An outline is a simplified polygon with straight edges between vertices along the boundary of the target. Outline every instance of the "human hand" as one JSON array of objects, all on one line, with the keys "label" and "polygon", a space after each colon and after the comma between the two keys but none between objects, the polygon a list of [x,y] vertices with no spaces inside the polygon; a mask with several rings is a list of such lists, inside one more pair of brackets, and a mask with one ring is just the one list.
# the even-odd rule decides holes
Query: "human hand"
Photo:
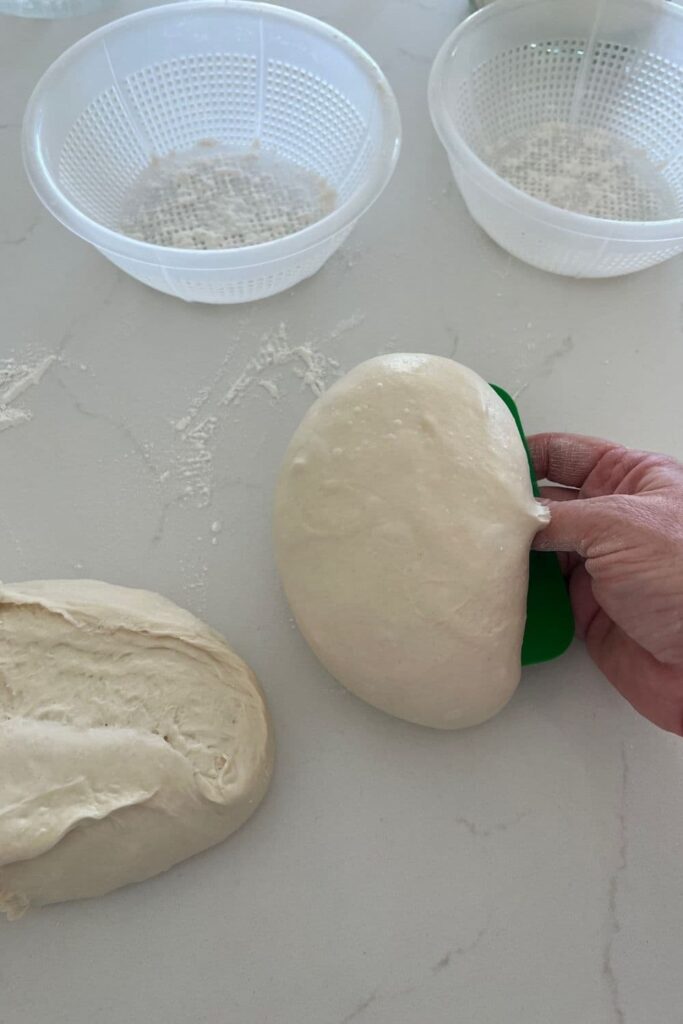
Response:
[{"label": "human hand", "polygon": [[637,711],[662,728],[683,736],[683,465],[670,457],[633,450],[595,438],[561,434],[543,434],[528,438],[537,477],[558,486],[542,487],[542,496],[549,500],[552,516],[550,525],[535,537],[534,548],[568,553],[561,556],[568,579],[577,632],[586,641],[588,652],[607,678]]}]

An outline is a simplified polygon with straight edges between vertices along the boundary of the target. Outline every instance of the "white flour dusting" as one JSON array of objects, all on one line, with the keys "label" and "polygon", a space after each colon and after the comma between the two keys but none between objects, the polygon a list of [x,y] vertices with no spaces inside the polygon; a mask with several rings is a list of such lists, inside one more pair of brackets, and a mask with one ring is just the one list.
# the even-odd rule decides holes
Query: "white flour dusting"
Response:
[{"label": "white flour dusting", "polygon": [[257,387],[263,388],[275,402],[281,398],[280,384],[276,378],[262,376],[265,370],[277,372],[280,367],[289,367],[293,375],[301,380],[303,386],[307,388],[317,397],[323,393],[331,376],[339,376],[340,362],[322,348],[337,341],[345,334],[360,325],[365,318],[363,314],[356,313],[339,321],[323,339],[309,340],[299,344],[290,344],[284,322],[274,331],[263,336],[261,346],[246,364],[244,369],[232,383],[220,403],[225,405],[238,404]]},{"label": "white flour dusting", "polygon": [[603,130],[547,121],[504,141],[498,145],[490,161],[492,167],[499,175],[528,194],[562,208],[590,216],[620,220],[652,221],[676,215],[676,205],[673,196],[654,163],[649,160],[646,152]]},{"label": "white flour dusting", "polygon": [[262,376],[264,370],[290,365],[293,372],[316,397],[323,393],[330,371],[338,369],[339,363],[321,350],[312,342],[290,345],[285,325],[281,323],[276,331],[264,335],[261,346],[248,362],[242,372],[231,385],[221,401],[222,405],[239,404],[255,385],[262,387],[274,398],[279,398],[279,390],[275,382]]},{"label": "white flour dusting", "polygon": [[265,378],[259,381],[260,386],[275,400],[278,400],[280,396],[279,388],[275,381]]},{"label": "white flour dusting", "polygon": [[28,422],[32,417],[32,412],[22,409],[4,408],[0,407],[0,431],[10,428],[24,422]]},{"label": "white flour dusting", "polygon": [[230,353],[224,359],[210,383],[199,388],[194,398],[189,405],[187,411],[176,422],[172,421],[175,430],[181,434],[196,420],[201,410],[210,400],[214,392],[226,376],[230,360]]},{"label": "white flour dusting", "polygon": [[359,312],[355,312],[349,316],[340,320],[325,338],[325,344],[335,342],[345,334],[362,324],[365,319],[365,315]]},{"label": "white flour dusting", "polygon": [[46,371],[57,358],[53,355],[48,355],[33,363],[18,363],[15,359],[10,358],[0,361],[0,431],[30,421],[33,415],[30,410],[12,404],[30,388],[38,384]]},{"label": "white flour dusting", "polygon": [[183,433],[183,452],[179,467],[179,474],[184,485],[183,492],[184,496],[193,500],[197,507],[206,507],[211,500],[213,473],[213,456],[210,444],[219,422],[215,416],[207,416],[191,426]]},{"label": "white flour dusting", "polygon": [[322,177],[275,154],[263,151],[256,145],[246,152],[236,153],[223,150],[211,139],[188,151],[155,158],[136,180],[123,201],[119,229],[130,237],[161,246],[202,250],[232,248],[271,241],[299,231],[330,213],[336,205],[336,193]]},{"label": "white flour dusting", "polygon": [[181,484],[182,500],[199,509],[210,506],[214,484],[214,454],[218,437],[234,410],[247,400],[259,398],[277,406],[287,393],[287,386],[294,381],[317,397],[324,391],[331,379],[340,375],[340,362],[325,350],[329,344],[336,342],[364,321],[364,315],[356,313],[337,323],[324,337],[291,344],[285,323],[263,335],[259,347],[232,380],[230,371],[231,355],[225,358],[209,383],[200,387],[183,414],[172,423],[174,429],[170,454],[171,466],[164,469],[159,479],[165,481],[170,478]]}]

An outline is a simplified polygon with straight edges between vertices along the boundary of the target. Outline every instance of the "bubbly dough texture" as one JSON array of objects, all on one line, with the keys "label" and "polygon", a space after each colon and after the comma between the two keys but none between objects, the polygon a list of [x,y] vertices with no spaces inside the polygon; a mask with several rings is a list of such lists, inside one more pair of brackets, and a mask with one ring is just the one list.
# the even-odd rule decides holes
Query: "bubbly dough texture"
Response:
[{"label": "bubbly dough texture", "polygon": [[395,354],[372,359],[358,366],[314,403],[296,432],[286,454],[276,494],[275,535],[277,560],[287,597],[301,631],[324,666],[350,690],[369,703],[402,719],[437,728],[458,728],[481,723],[501,709],[516,690],[521,674],[520,652],[524,629],[530,541],[548,520],[547,510],[533,499],[526,454],[512,416],[500,398],[476,373],[448,359],[421,354]]},{"label": "bubbly dough texture", "polygon": [[154,876],[182,860],[226,838],[249,817],[267,790],[272,768],[271,730],[265,703],[254,675],[222,638],[189,613],[156,594],[89,580],[54,580],[0,586],[0,909],[17,918],[29,907],[96,895]]}]

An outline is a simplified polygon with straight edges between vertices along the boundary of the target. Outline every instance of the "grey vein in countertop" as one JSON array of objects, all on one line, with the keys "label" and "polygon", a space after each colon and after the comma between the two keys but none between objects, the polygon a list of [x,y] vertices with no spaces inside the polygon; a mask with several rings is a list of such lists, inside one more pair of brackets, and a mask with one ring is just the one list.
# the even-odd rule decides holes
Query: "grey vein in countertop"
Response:
[{"label": "grey vein in countertop", "polygon": [[629,786],[629,767],[625,745],[622,740],[620,747],[620,771],[618,801],[616,815],[618,824],[616,862],[608,883],[607,916],[608,936],[604,947],[602,968],[604,977],[609,991],[615,1024],[626,1024],[626,1017],[620,994],[619,981],[616,973],[614,957],[614,944],[621,931],[618,906],[620,880],[627,867],[628,830],[627,825],[627,806]]}]

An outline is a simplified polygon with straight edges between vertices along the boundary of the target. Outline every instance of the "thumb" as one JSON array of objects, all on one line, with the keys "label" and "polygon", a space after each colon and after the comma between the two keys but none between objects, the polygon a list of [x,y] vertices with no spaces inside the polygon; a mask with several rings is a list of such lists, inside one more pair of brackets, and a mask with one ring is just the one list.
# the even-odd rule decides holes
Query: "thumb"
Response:
[{"label": "thumb", "polygon": [[608,535],[613,535],[621,520],[621,510],[607,498],[591,498],[546,502],[551,514],[550,524],[536,535],[532,545],[534,549],[562,552],[576,552],[584,558]]}]

